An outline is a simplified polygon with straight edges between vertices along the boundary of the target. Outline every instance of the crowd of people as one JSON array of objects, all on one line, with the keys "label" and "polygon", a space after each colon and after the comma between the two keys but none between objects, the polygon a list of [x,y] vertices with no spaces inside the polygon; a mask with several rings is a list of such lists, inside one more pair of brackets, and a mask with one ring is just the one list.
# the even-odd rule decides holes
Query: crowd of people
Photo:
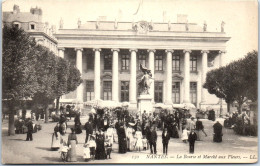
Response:
[{"label": "crowd of people", "polygon": [[249,116],[246,110],[243,111],[243,112],[239,114],[238,112],[233,112],[229,115],[227,115],[227,117],[225,121],[224,122],[224,127],[229,128],[235,129],[234,130],[235,132],[240,135],[244,135],[249,136],[249,135],[256,136],[257,132],[256,126],[255,126],[251,124]]},{"label": "crowd of people", "polygon": [[[114,110],[104,109],[97,109],[95,114],[93,113],[89,113],[87,122],[83,125],[81,124],[79,111],[76,114],[74,120],[74,127],[72,128],[67,141],[62,140],[62,135],[66,135],[67,123],[67,119],[65,115],[61,114],[59,119],[59,123],[55,126],[52,138],[52,149],[60,149],[63,157],[65,152],[61,151],[66,151],[67,157],[63,160],[68,161],[76,161],[76,144],[78,143],[77,134],[81,134],[83,129],[86,131],[86,135],[84,143],[84,154],[83,158],[87,161],[92,160],[112,159],[111,153],[114,149],[114,143],[118,142],[118,153],[126,153],[132,151],[145,151],[149,150],[151,154],[157,154],[158,136],[157,132],[162,129],[162,145],[163,149],[162,153],[166,155],[168,154],[168,145],[171,138],[181,138],[185,143],[189,142],[189,152],[194,154],[195,141],[199,141],[202,140],[202,132],[206,137],[207,135],[204,130],[204,127],[202,122],[198,117],[196,121],[193,117],[188,122],[187,118],[191,115],[187,115],[187,111],[180,109],[176,109],[172,111],[163,110],[157,113],[146,113],[146,110],[141,114],[129,113],[127,109],[118,108]],[[221,142],[222,138],[222,126],[218,121],[214,126],[214,142]]]}]

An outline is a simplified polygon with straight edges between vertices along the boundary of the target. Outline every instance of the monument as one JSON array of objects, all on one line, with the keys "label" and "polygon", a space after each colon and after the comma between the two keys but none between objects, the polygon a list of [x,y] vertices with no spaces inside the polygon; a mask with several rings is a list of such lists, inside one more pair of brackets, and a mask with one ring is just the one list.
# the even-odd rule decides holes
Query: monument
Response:
[{"label": "monument", "polygon": [[147,113],[150,113],[152,110],[153,109],[152,104],[152,97],[149,91],[150,87],[151,84],[153,80],[151,70],[147,69],[147,68],[142,66],[142,64],[140,64],[140,68],[143,73],[141,80],[138,85],[138,88],[140,88],[141,92],[140,96],[138,98],[138,111],[142,114],[145,109]]}]

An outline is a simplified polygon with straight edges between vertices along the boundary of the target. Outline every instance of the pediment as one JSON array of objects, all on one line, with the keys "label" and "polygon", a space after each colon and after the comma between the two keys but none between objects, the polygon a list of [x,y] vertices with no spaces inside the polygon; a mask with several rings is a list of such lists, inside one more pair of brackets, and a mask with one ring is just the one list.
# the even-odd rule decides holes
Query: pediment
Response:
[{"label": "pediment", "polygon": [[112,73],[110,72],[103,72],[102,76],[101,74],[101,79],[112,79]]},{"label": "pediment", "polygon": [[172,80],[183,80],[185,78],[182,76],[178,73],[174,73],[172,76]]}]

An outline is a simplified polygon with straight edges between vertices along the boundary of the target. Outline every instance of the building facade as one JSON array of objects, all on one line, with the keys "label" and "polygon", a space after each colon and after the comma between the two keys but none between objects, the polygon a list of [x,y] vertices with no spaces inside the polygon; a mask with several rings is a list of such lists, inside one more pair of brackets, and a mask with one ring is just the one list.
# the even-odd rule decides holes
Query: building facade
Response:
[{"label": "building facade", "polygon": [[90,21],[85,24],[78,23],[78,28],[74,29],[65,29],[61,24],[59,30],[55,35],[58,40],[58,46],[59,56],[69,60],[76,65],[82,75],[83,82],[76,91],[62,97],[61,101],[66,102],[73,100],[83,102],[95,99],[112,100],[121,102],[128,101],[132,107],[137,107],[137,99],[139,95],[138,84],[142,76],[139,66],[141,64],[151,70],[154,80],[150,89],[150,93],[153,99],[153,103],[163,103],[167,104],[176,103],[193,103],[197,108],[210,104],[217,104],[220,100],[209,94],[202,86],[205,81],[207,71],[218,67],[222,65],[222,58],[225,54],[226,43],[230,38],[225,35],[224,27],[221,27],[221,32],[208,32],[205,24],[202,26],[192,23],[187,23],[186,16],[178,16],[177,23],[162,23],[141,21],[135,22],[99,21]]},{"label": "building facade", "polygon": [[13,25],[19,28],[21,28],[28,32],[30,36],[34,37],[37,43],[42,45],[48,48],[52,51],[57,55],[58,52],[57,47],[57,40],[54,36],[53,34],[54,34],[56,30],[55,26],[51,26],[50,28],[48,22],[43,23],[42,18],[42,9],[37,7],[36,8],[32,8],[31,7],[30,12],[21,12],[19,6],[15,5],[14,4],[13,11],[9,12],[3,12],[3,25],[13,26],[11,25]]}]

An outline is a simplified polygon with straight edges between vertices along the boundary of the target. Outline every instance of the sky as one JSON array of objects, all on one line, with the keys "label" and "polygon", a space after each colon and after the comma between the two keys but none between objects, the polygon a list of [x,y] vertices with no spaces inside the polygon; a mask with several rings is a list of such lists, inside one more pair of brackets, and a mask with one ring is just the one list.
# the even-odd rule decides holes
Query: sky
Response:
[{"label": "sky", "polygon": [[[121,12],[121,21],[136,21],[143,20],[157,22],[163,22],[163,12],[166,12],[167,19],[172,23],[177,22],[177,14],[184,14],[188,15],[188,22],[192,23],[196,23],[202,26],[206,20],[208,31],[220,32],[221,22],[225,21],[225,31],[228,37],[232,37],[227,43],[227,52],[224,58],[224,63],[227,64],[232,61],[241,58],[246,55],[247,52],[254,50],[258,50],[258,10],[257,1],[253,0],[190,0],[7,0],[2,2],[2,11],[12,11],[14,3],[20,7],[21,12],[29,12],[31,7],[40,7],[43,11],[43,20],[49,22],[50,25],[55,25],[58,29],[60,19],[62,18],[64,22],[64,28],[76,28],[79,17],[83,25],[87,21],[95,21],[100,16],[107,16],[107,21],[114,21]],[[133,15],[137,10],[140,1],[144,1],[141,6],[137,15]]]}]

